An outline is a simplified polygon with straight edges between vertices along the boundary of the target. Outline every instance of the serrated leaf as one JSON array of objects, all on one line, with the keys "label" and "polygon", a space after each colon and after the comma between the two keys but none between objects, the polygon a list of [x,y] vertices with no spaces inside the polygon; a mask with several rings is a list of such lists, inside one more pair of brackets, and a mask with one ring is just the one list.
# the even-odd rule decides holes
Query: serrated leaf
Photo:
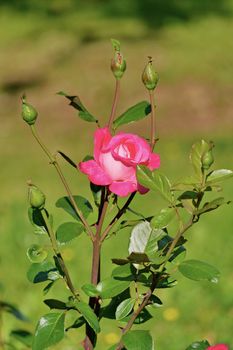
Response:
[{"label": "serrated leaf", "polygon": [[75,305],[77,309],[82,315],[90,326],[95,332],[95,333],[99,333],[100,332],[100,328],[97,316],[96,315],[89,305],[81,301],[80,301],[75,304]]},{"label": "serrated leaf", "polygon": [[129,298],[121,302],[118,306],[116,310],[116,312],[115,317],[116,315],[116,320],[120,320],[124,318],[131,312],[133,308],[135,303],[135,299],[133,299]]},{"label": "serrated leaf", "polygon": [[98,283],[97,287],[96,287],[102,299],[106,299],[114,297],[121,293],[128,288],[131,282],[131,280],[124,281],[116,279],[117,278],[108,278]]},{"label": "serrated leaf", "polygon": [[61,341],[64,337],[64,328],[65,314],[63,313],[50,313],[41,317],[37,325],[34,337],[32,346],[32,350],[43,350]]},{"label": "serrated leaf", "polygon": [[202,341],[193,342],[190,346],[189,346],[185,349],[188,350],[206,350],[208,346],[210,346],[209,342],[206,340]]},{"label": "serrated leaf", "polygon": [[44,302],[47,306],[51,309],[66,310],[67,308],[66,303],[63,302],[59,300],[55,299],[45,299]]},{"label": "serrated leaf", "polygon": [[157,170],[151,171],[145,166],[137,166],[137,178],[139,183],[145,187],[154,191],[158,192],[164,199],[170,203],[173,203],[173,193],[171,189],[171,185],[167,177]]},{"label": "serrated leaf", "polygon": [[61,244],[62,245],[67,243],[71,241],[76,238],[83,232],[84,228],[82,224],[78,222],[77,223],[71,222],[66,222],[68,223],[64,223],[59,226],[56,232],[56,238],[60,245]]},{"label": "serrated leaf", "polygon": [[175,216],[175,212],[174,208],[163,208],[165,209],[161,209],[160,213],[154,216],[150,222],[151,229],[152,228],[157,229],[161,229],[167,227],[168,225],[172,220]]},{"label": "serrated leaf", "polygon": [[179,271],[186,277],[188,278],[196,281],[207,280],[211,282],[216,283],[218,280],[220,273],[215,267],[207,263],[197,260],[188,260],[181,262],[181,263],[178,267]]},{"label": "serrated leaf", "polygon": [[93,122],[98,123],[98,120],[89,112],[88,111],[82,103],[79,97],[77,96],[70,96],[64,92],[62,91],[61,91],[56,94],[66,97],[70,102],[69,106],[70,105],[80,112],[78,114],[80,118],[88,122]]},{"label": "serrated leaf", "polygon": [[33,336],[31,333],[25,330],[18,329],[16,330],[12,330],[10,334],[10,336],[18,340],[19,342],[28,347],[31,348],[32,344]]},{"label": "serrated leaf", "polygon": [[[90,215],[89,214],[93,212],[93,209],[89,201],[83,197],[81,196],[76,195],[74,196],[73,197],[75,202],[77,206],[82,213],[85,218],[86,218]],[[62,197],[56,202],[56,206],[59,208],[61,208],[64,210],[77,220],[81,220],[80,219],[73,207],[68,197]]]},{"label": "serrated leaf", "polygon": [[127,350],[154,350],[154,343],[149,331],[141,330],[133,330],[135,331],[130,331],[123,335],[122,339],[125,346]]},{"label": "serrated leaf", "polygon": [[199,179],[203,178],[202,177],[202,159],[204,155],[210,148],[210,144],[204,140],[202,140],[197,142],[192,146],[190,154],[190,159],[195,172]]},{"label": "serrated leaf", "polygon": [[30,267],[27,273],[27,277],[30,282],[34,283],[38,283],[43,282],[48,280],[52,280],[52,281],[59,278],[59,274],[57,269],[54,265],[54,264],[48,261],[45,261],[41,263],[33,263]]},{"label": "serrated leaf", "polygon": [[151,112],[151,107],[150,103],[146,101],[142,101],[131,107],[127,110],[114,121],[113,124],[114,129],[117,129],[119,126],[143,119],[144,118]]},{"label": "serrated leaf", "polygon": [[40,263],[44,261],[47,258],[48,254],[48,253],[44,248],[37,244],[34,244],[30,246],[27,251],[27,255],[29,259],[32,263]]},{"label": "serrated leaf", "polygon": [[210,185],[214,183],[220,182],[230,178],[233,176],[233,172],[232,170],[224,169],[218,169],[220,170],[215,170],[208,174],[207,179],[206,185]]},{"label": "serrated leaf", "polygon": [[85,284],[81,287],[83,291],[84,291],[87,296],[93,297],[97,296],[99,292],[98,291],[95,285],[87,283],[88,284]]}]

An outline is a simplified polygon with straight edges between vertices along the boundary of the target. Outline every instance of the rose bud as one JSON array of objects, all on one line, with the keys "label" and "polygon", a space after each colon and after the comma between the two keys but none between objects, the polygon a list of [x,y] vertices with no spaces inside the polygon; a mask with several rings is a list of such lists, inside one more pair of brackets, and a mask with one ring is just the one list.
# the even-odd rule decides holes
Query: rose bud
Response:
[{"label": "rose bud", "polygon": [[121,79],[126,69],[126,62],[120,50],[120,42],[114,39],[111,39],[114,50],[115,48],[115,53],[114,57],[111,61],[111,69],[116,79]]},{"label": "rose bud", "polygon": [[149,57],[149,61],[145,67],[143,72],[142,75],[142,81],[145,86],[148,90],[154,90],[157,85],[159,78],[158,74],[154,69],[152,65],[152,59],[153,58]]},{"label": "rose bud", "polygon": [[35,108],[31,105],[27,103],[26,104],[25,96],[23,96],[22,99],[22,116],[23,120],[27,122],[29,125],[33,125],[35,122],[37,118],[38,113],[37,112]]},{"label": "rose bud", "polygon": [[31,184],[29,184],[29,190],[28,192],[29,202],[31,206],[31,207],[39,209],[43,209],[44,207],[46,198],[44,194],[40,189],[35,186]]}]

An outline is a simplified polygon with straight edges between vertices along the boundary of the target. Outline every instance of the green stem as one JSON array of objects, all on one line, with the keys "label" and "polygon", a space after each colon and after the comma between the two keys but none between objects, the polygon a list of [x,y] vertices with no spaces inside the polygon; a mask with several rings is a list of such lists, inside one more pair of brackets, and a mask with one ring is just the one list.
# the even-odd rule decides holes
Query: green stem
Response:
[{"label": "green stem", "polygon": [[93,241],[94,235],[91,228],[81,212],[77,206],[72,194],[72,193],[59,165],[55,157],[53,156],[52,155],[48,149],[44,144],[40,138],[33,124],[30,127],[33,135],[45,153],[48,157],[51,163],[55,168],[63,184],[68,195],[70,201],[76,213],[80,218],[82,222],[86,229],[87,233]]},{"label": "green stem", "polygon": [[125,204],[124,205],[118,212],[106,228],[101,237],[100,242],[102,243],[108,235],[113,226],[115,225],[120,218],[125,212],[130,204],[134,198],[136,194],[136,192],[132,192]]},{"label": "green stem", "polygon": [[114,120],[116,112],[116,108],[119,100],[120,90],[120,79],[116,79],[115,90],[115,91],[112,107],[111,112],[108,123],[108,127],[111,131],[112,124]]},{"label": "green stem", "polygon": [[156,128],[155,119],[155,109],[154,94],[154,90],[149,90],[149,94],[151,107],[151,123],[150,134],[150,138],[151,150],[153,151],[155,143],[155,126]]},{"label": "green stem", "polygon": [[68,288],[69,288],[74,297],[79,300],[77,291],[75,289],[71,280],[68,270],[66,266],[63,258],[59,249],[54,232],[51,226],[45,210],[44,208],[42,211],[41,209],[41,213],[46,225],[53,250],[58,260],[60,267],[61,267],[64,274],[64,279]]}]

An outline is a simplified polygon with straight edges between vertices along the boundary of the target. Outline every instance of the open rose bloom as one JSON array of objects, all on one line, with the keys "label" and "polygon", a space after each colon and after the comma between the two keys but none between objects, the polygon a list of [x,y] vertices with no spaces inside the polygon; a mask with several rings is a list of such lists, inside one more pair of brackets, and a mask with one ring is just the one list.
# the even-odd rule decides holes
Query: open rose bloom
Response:
[{"label": "open rose bloom", "polygon": [[151,171],[160,167],[160,158],[158,154],[152,153],[148,142],[144,139],[134,134],[126,133],[119,133],[114,136],[111,135],[108,128],[105,128],[100,128],[96,130],[94,140],[94,160],[90,160],[79,164],[80,171],[86,174],[91,182],[97,185],[108,186],[110,191],[120,196],[127,196],[131,193],[138,191],[142,194],[149,191],[138,183],[136,177],[136,169],[137,165],[146,165]]},{"label": "open rose bloom", "polygon": [[219,344],[214,346],[210,346],[205,350],[229,350],[229,347],[227,345],[223,344]]}]

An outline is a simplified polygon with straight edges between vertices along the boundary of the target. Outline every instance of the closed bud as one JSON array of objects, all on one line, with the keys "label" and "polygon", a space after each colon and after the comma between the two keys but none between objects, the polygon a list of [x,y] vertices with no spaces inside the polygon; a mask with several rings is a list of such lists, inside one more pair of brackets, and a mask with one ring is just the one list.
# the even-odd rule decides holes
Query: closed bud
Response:
[{"label": "closed bud", "polygon": [[23,96],[22,99],[22,116],[23,120],[29,124],[29,125],[33,125],[35,122],[37,118],[38,113],[37,112],[35,108],[31,105],[26,102],[25,96]]},{"label": "closed bud", "polygon": [[29,184],[29,193],[28,191],[29,202],[32,208],[36,208],[41,210],[42,209],[44,208],[46,198],[43,192],[37,187],[35,185]]},{"label": "closed bud", "polygon": [[115,53],[114,57],[111,61],[111,69],[116,79],[121,79],[126,69],[126,62],[120,50],[120,42],[114,39],[110,40],[112,41],[113,48],[115,49]]},{"label": "closed bud", "polygon": [[149,61],[145,67],[143,72],[142,75],[142,81],[145,86],[148,90],[154,90],[157,85],[159,78],[158,74],[154,69],[152,63],[152,59],[153,58],[149,57]]},{"label": "closed bud", "polygon": [[203,155],[202,160],[202,167],[204,170],[208,170],[213,163],[214,161],[213,152],[212,154],[212,149],[211,149]]}]

